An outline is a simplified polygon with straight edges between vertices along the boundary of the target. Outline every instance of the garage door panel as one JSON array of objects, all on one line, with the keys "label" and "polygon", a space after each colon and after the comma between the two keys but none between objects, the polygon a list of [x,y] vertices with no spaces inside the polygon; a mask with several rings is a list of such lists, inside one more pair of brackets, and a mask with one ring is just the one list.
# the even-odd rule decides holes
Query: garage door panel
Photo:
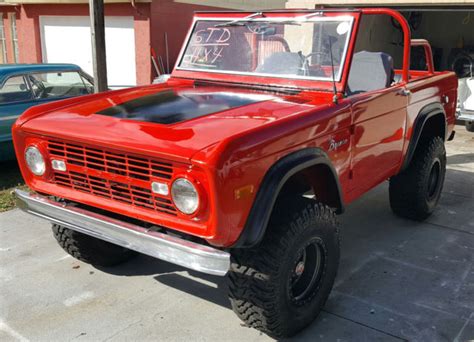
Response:
[{"label": "garage door panel", "polygon": [[135,49],[135,38],[133,17],[106,17],[105,20],[106,50],[109,84],[112,85],[123,86],[136,85],[136,72]]},{"label": "garage door panel", "polygon": [[[92,57],[91,34],[88,16],[40,16],[43,63],[73,63],[79,65],[84,71],[93,74]],[[135,37],[133,17],[105,17],[105,26],[108,86],[127,86],[136,85]]]}]

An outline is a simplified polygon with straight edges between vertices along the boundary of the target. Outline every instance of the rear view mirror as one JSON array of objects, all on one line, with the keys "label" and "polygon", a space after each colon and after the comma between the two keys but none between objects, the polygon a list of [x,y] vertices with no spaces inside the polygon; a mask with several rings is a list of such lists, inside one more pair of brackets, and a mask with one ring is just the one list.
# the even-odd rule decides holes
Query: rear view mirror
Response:
[{"label": "rear view mirror", "polygon": [[265,27],[264,29],[263,27],[263,32],[259,34],[261,34],[265,36],[272,36],[276,34],[276,27]]},{"label": "rear view mirror", "polygon": [[249,24],[247,27],[252,33],[265,36],[271,36],[276,34],[276,27],[272,26],[260,25],[253,25]]},{"label": "rear view mirror", "polygon": [[334,36],[330,35],[327,35],[327,44],[334,45],[338,42],[338,38]]}]

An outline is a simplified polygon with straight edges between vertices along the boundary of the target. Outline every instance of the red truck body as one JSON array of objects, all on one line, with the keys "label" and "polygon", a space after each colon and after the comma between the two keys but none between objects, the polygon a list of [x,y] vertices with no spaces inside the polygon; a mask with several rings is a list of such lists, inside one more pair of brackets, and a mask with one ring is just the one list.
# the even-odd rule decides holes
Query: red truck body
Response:
[{"label": "red truck body", "polygon": [[[401,14],[393,10],[372,8],[355,10],[290,10],[249,13],[221,12],[197,13],[188,38],[169,80],[160,84],[85,96],[34,107],[25,112],[13,126],[15,148],[22,173],[33,194],[16,189],[18,206],[25,211],[53,222],[53,234],[61,248],[80,261],[100,266],[112,266],[127,261],[138,252],[212,275],[227,275],[231,308],[248,325],[276,338],[290,337],[311,323],[324,306],[336,278],[340,255],[340,235],[336,215],[344,211],[345,206],[387,179],[391,210],[402,218],[425,220],[435,209],[442,192],[446,168],[445,140],[453,139],[458,81],[452,72],[434,72],[430,44],[424,40],[410,40],[410,28]],[[361,49],[356,43],[363,16],[386,15],[399,22],[403,39],[403,68],[396,70],[391,53]],[[411,47],[422,47],[425,51],[426,71],[409,70]]]},{"label": "red truck body", "polygon": [[[451,136],[455,120],[457,78],[451,72],[433,72],[431,63],[427,71],[408,71],[410,51],[409,29],[397,12],[383,9],[366,9],[355,11],[327,11],[326,16],[349,16],[353,18],[354,27],[341,80],[335,83],[338,100],[334,103],[331,82],[205,72],[184,70],[176,66],[167,83],[97,94],[48,104],[31,108],[18,120],[13,129],[16,152],[22,173],[29,187],[38,193],[52,195],[202,238],[214,246],[229,247],[237,243],[245,227],[264,177],[276,162],[295,152],[309,148],[320,148],[326,153],[338,178],[340,196],[333,206],[340,211],[348,204],[402,169],[414,132],[416,120],[423,108],[435,104],[441,105],[445,113],[446,126],[445,137]],[[387,14],[400,19],[406,32],[405,41],[404,69],[394,71],[402,80],[389,88],[344,97],[359,17],[371,14]],[[96,114],[111,106],[158,93],[170,92],[179,96],[196,96],[203,101],[217,94],[249,98],[249,103],[180,122],[164,125],[112,117]],[[201,199],[199,208],[193,215],[186,215],[176,209],[170,197],[150,193],[150,182],[156,179],[171,183],[178,177],[188,178],[196,185]],[[34,144],[48,159],[57,156],[72,160],[66,173],[48,169],[44,176],[36,176],[30,172],[23,158],[25,147]],[[244,18],[250,13],[223,13],[197,13],[196,18]],[[267,17],[294,17],[302,13],[292,11],[266,12]],[[417,45],[424,45],[419,41],[413,41]]]}]

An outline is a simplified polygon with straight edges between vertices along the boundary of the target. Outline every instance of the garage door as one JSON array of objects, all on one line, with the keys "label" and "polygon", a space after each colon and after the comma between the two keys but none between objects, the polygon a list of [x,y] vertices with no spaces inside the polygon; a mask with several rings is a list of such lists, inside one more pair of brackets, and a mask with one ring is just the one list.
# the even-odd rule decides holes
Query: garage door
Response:
[{"label": "garage door", "polygon": [[[40,20],[43,62],[54,63],[73,63],[79,65],[83,70],[92,75],[93,71],[92,60],[91,30],[88,16],[41,16]],[[108,83],[110,87],[119,87],[136,85],[135,39],[133,17],[124,17],[105,17],[107,68]]]}]

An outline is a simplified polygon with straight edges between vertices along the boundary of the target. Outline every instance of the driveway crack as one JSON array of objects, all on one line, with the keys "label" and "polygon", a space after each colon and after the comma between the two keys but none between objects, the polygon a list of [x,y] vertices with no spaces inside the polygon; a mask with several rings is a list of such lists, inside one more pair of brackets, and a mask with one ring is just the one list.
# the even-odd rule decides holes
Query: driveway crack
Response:
[{"label": "driveway crack", "polygon": [[403,341],[409,341],[406,339],[401,337],[385,331],[375,328],[363,323],[354,320],[340,315],[332,312],[326,311],[328,310],[323,309],[322,311],[331,315],[335,316],[339,318],[353,323],[364,327],[380,333],[394,338]]}]

